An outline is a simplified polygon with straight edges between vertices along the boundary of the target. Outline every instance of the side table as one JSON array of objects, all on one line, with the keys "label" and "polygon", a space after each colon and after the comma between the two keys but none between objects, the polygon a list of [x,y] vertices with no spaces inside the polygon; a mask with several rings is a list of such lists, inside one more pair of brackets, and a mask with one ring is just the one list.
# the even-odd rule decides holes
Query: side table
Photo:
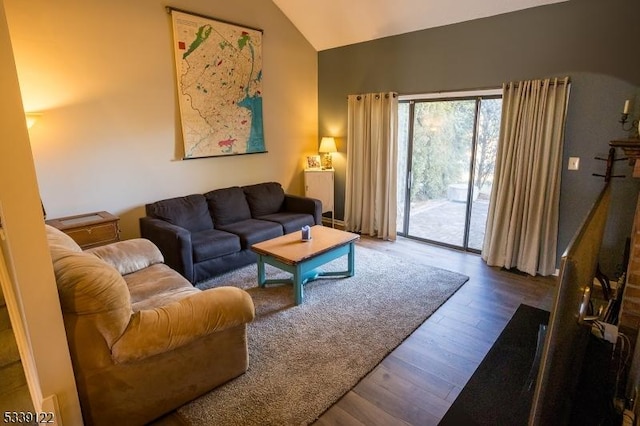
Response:
[{"label": "side table", "polygon": [[318,199],[322,202],[322,213],[331,212],[332,229],[335,226],[334,193],[334,169],[328,169],[319,170],[314,169],[304,169],[305,196]]},{"label": "side table", "polygon": [[107,244],[114,242],[119,241],[119,217],[105,211],[96,212],[47,220],[46,223],[60,230],[70,236],[83,250],[89,248]]}]

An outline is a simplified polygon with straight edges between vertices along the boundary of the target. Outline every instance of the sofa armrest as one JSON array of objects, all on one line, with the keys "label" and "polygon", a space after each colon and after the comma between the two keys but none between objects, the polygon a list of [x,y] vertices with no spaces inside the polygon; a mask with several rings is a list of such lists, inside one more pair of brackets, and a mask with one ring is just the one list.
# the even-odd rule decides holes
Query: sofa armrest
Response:
[{"label": "sofa armrest", "polygon": [[164,259],[159,249],[150,241],[146,239],[138,238],[118,242],[85,250],[85,252],[93,254],[112,266],[116,268],[121,275],[125,275],[140,270],[157,263],[163,263]]},{"label": "sofa armrest", "polygon": [[139,221],[141,233],[142,237],[150,240],[159,248],[164,258],[164,263],[181,274],[191,282],[194,283],[193,256],[191,238],[191,234],[188,230],[157,218],[147,217],[142,217]]},{"label": "sofa armrest", "polygon": [[206,335],[249,323],[254,319],[255,313],[253,301],[246,291],[233,287],[218,287],[190,295],[180,300],[159,308],[139,311],[134,314],[126,330],[120,338],[112,347],[112,357],[116,363],[124,363],[142,359],[186,345]]},{"label": "sofa armrest", "polygon": [[318,225],[322,224],[322,204],[320,200],[312,198],[288,194],[285,194],[285,197],[282,209],[284,211],[296,213],[305,213],[313,216],[315,224]]}]

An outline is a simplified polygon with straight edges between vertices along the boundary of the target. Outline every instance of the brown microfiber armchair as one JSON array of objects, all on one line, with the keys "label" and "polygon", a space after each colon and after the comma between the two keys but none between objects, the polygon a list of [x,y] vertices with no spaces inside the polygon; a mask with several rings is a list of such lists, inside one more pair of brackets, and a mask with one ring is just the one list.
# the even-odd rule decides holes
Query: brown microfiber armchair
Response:
[{"label": "brown microfiber armchair", "polygon": [[144,239],[128,240],[84,251],[69,237],[56,229],[46,225],[48,238],[83,415],[86,424],[123,425],[145,424],[246,371],[248,364],[246,332],[247,324],[254,319],[254,306],[249,294],[239,288],[223,287],[200,291],[180,275],[162,263],[162,256],[154,244]]}]

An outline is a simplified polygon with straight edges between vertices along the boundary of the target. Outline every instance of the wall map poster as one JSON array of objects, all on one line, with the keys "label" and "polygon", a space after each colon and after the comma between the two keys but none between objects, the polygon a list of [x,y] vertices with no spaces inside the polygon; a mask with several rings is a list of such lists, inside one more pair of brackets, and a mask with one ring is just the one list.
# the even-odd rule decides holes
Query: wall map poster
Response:
[{"label": "wall map poster", "polygon": [[263,133],[262,108],[262,31],[243,27],[171,9],[173,25],[177,86],[184,144],[185,158],[196,158],[266,152]]}]

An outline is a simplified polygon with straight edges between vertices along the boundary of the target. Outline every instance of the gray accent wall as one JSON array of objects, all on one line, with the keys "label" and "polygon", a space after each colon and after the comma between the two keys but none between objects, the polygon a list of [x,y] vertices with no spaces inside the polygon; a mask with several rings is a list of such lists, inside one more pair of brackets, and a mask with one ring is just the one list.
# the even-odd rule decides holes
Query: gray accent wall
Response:
[{"label": "gray accent wall", "polygon": [[[607,156],[611,140],[629,137],[618,122],[625,99],[633,99],[635,117],[640,116],[640,0],[572,0],[565,2],[438,28],[430,29],[318,52],[319,136],[335,136],[340,152],[333,157],[336,174],[336,218],[343,219],[346,157],[347,94],[396,90],[400,95],[501,87],[503,82],[568,75],[572,82],[566,127],[561,192],[558,252],[559,257],[586,214],[604,183],[602,178],[591,176],[595,173],[604,174],[606,163],[593,158]],[[603,246],[602,270],[612,277],[620,271],[626,238],[630,235],[640,184],[640,179],[631,178],[632,169],[625,160],[615,163],[614,173],[628,176],[613,180],[613,201]],[[580,170],[567,171],[568,157],[580,157]],[[618,149],[615,156],[622,157],[623,153]]]}]

